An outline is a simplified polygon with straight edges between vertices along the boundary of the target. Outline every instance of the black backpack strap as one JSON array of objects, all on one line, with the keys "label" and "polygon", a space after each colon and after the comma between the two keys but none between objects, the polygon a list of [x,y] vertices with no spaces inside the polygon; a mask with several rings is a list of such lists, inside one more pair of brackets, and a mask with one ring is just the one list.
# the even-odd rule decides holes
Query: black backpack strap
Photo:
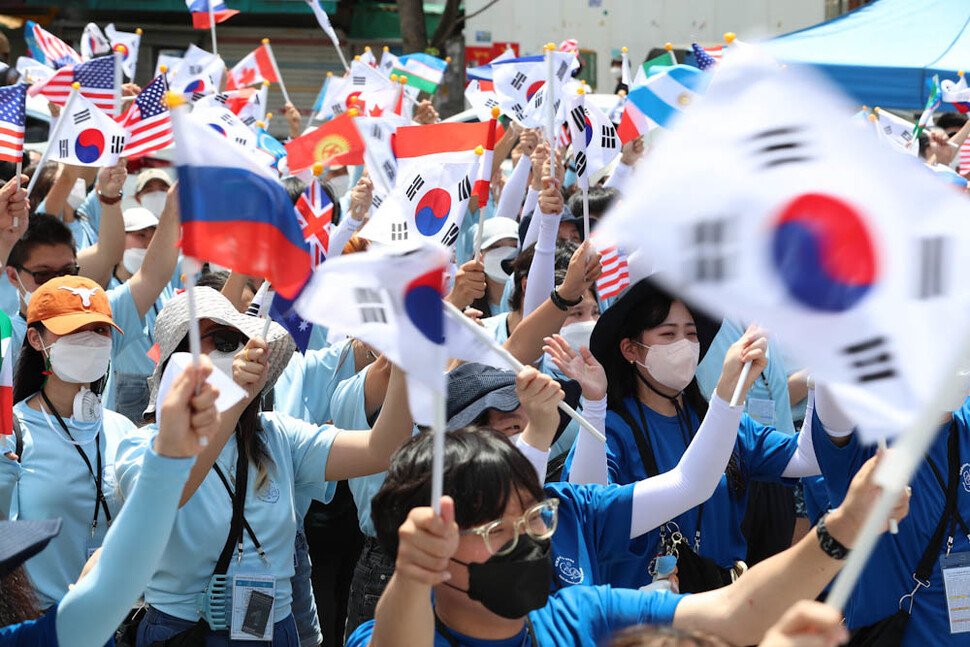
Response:
[{"label": "black backpack strap", "polygon": [[960,481],[960,452],[959,431],[955,421],[952,421],[949,429],[948,444],[948,477],[944,510],[939,523],[918,563],[914,576],[923,586],[929,586],[929,578],[942,546],[947,525],[956,510],[958,488]]},{"label": "black backpack strap", "polygon": [[635,440],[642,463],[644,466],[648,477],[656,476],[659,472],[655,456],[647,438],[645,429],[638,425],[626,407],[625,402],[621,402],[615,411],[630,428]]},{"label": "black backpack strap", "polygon": [[233,509],[229,534],[214,571],[214,575],[223,575],[227,573],[234,546],[242,539],[244,519],[244,512],[248,483],[248,462],[237,433],[237,459],[235,477],[235,489],[232,500]]},{"label": "black backpack strap", "polygon": [[22,463],[23,441],[23,432],[17,415],[12,414],[12,421],[13,433],[15,437],[15,454],[18,456],[17,461]]}]

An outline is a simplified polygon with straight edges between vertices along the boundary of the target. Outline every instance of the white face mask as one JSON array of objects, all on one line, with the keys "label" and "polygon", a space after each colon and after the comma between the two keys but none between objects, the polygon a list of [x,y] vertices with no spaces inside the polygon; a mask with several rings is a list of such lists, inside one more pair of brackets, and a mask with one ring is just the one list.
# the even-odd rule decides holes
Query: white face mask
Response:
[{"label": "white face mask", "polygon": [[563,327],[559,333],[576,352],[579,352],[580,346],[584,346],[589,347],[592,332],[596,325],[596,321],[586,321],[569,324]]},{"label": "white face mask", "polygon": [[124,251],[123,256],[122,263],[125,269],[131,274],[135,274],[141,267],[148,249],[140,248],[129,248]]},{"label": "white face mask", "polygon": [[87,384],[97,380],[106,374],[111,357],[112,343],[111,337],[102,335],[92,331],[85,331],[60,337],[47,351],[51,362],[51,369],[64,382]]},{"label": "white face mask", "polygon": [[77,179],[67,198],[67,201],[71,208],[76,210],[84,201],[87,195],[87,186],[85,180],[81,179]]},{"label": "white face mask", "polygon": [[610,67],[611,74],[615,80],[619,81],[622,76],[622,67]]},{"label": "white face mask", "polygon": [[27,290],[20,279],[19,270],[16,275],[18,283],[22,291],[18,293],[23,304],[25,310],[29,306],[29,302],[32,295],[32,291]]},{"label": "white face mask", "polygon": [[502,261],[514,256],[518,253],[515,247],[503,246],[486,251],[483,256],[484,270],[487,277],[499,282],[506,282],[509,276],[502,267]]},{"label": "white face mask", "polygon": [[141,206],[147,209],[157,217],[160,217],[167,198],[167,191],[151,191],[140,196],[139,199]]},{"label": "white face mask", "polygon": [[670,344],[648,346],[635,341],[639,345],[649,349],[644,362],[636,361],[637,364],[645,368],[651,376],[663,385],[677,391],[682,391],[693,379],[699,360],[699,343],[684,339]]},{"label": "white face mask", "polygon": [[218,369],[228,376],[231,380],[233,376],[233,371],[232,366],[236,355],[236,351],[230,352],[213,351],[208,354],[208,356],[214,367]]},{"label": "white face mask", "polygon": [[335,197],[338,200],[346,194],[350,187],[350,179],[349,174],[345,174],[329,179],[327,182],[332,190]]}]

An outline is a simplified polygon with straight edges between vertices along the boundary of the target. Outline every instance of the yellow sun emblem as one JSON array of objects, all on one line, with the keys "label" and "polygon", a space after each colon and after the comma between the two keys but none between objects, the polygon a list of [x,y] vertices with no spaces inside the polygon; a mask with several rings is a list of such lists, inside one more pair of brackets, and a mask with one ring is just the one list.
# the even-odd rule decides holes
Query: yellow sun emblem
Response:
[{"label": "yellow sun emblem", "polygon": [[682,106],[688,106],[691,102],[691,96],[686,92],[679,95],[677,99],[678,103]]},{"label": "yellow sun emblem", "polygon": [[337,134],[331,134],[326,136],[316,144],[314,151],[314,160],[324,162],[345,153],[350,151],[350,144],[346,138]]}]

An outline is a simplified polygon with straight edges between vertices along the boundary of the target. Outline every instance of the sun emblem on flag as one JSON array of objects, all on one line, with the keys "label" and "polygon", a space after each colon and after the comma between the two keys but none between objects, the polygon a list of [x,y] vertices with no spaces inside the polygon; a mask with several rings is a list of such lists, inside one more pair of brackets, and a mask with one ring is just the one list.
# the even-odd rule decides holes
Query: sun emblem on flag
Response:
[{"label": "sun emblem on flag", "polygon": [[314,152],[314,160],[327,160],[350,151],[350,144],[346,138],[340,135],[332,134],[324,137],[316,146]]},{"label": "sun emblem on flag", "polygon": [[685,92],[680,94],[677,99],[678,103],[682,106],[688,106],[691,102],[691,98],[689,94]]}]

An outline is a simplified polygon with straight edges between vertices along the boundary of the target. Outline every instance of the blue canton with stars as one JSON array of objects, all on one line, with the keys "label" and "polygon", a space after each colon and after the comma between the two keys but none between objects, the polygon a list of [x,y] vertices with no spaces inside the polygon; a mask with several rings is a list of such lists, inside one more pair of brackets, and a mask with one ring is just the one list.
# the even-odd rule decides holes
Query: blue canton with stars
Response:
[{"label": "blue canton with stars", "polygon": [[78,65],[74,69],[74,80],[79,83],[84,88],[110,90],[114,88],[115,79],[114,62],[114,56],[103,56]]},{"label": "blue canton with stars", "polygon": [[0,121],[19,127],[25,127],[25,101],[27,89],[27,84],[18,83],[16,85],[0,88]]},{"label": "blue canton with stars", "polygon": [[692,46],[693,51],[698,68],[704,71],[714,67],[716,65],[717,61],[709,54],[697,43],[693,43]]},{"label": "blue canton with stars", "polygon": [[166,111],[167,109],[162,100],[167,89],[167,85],[164,75],[159,75],[142,90],[137,96],[135,100],[141,115],[143,119],[153,117]]}]

